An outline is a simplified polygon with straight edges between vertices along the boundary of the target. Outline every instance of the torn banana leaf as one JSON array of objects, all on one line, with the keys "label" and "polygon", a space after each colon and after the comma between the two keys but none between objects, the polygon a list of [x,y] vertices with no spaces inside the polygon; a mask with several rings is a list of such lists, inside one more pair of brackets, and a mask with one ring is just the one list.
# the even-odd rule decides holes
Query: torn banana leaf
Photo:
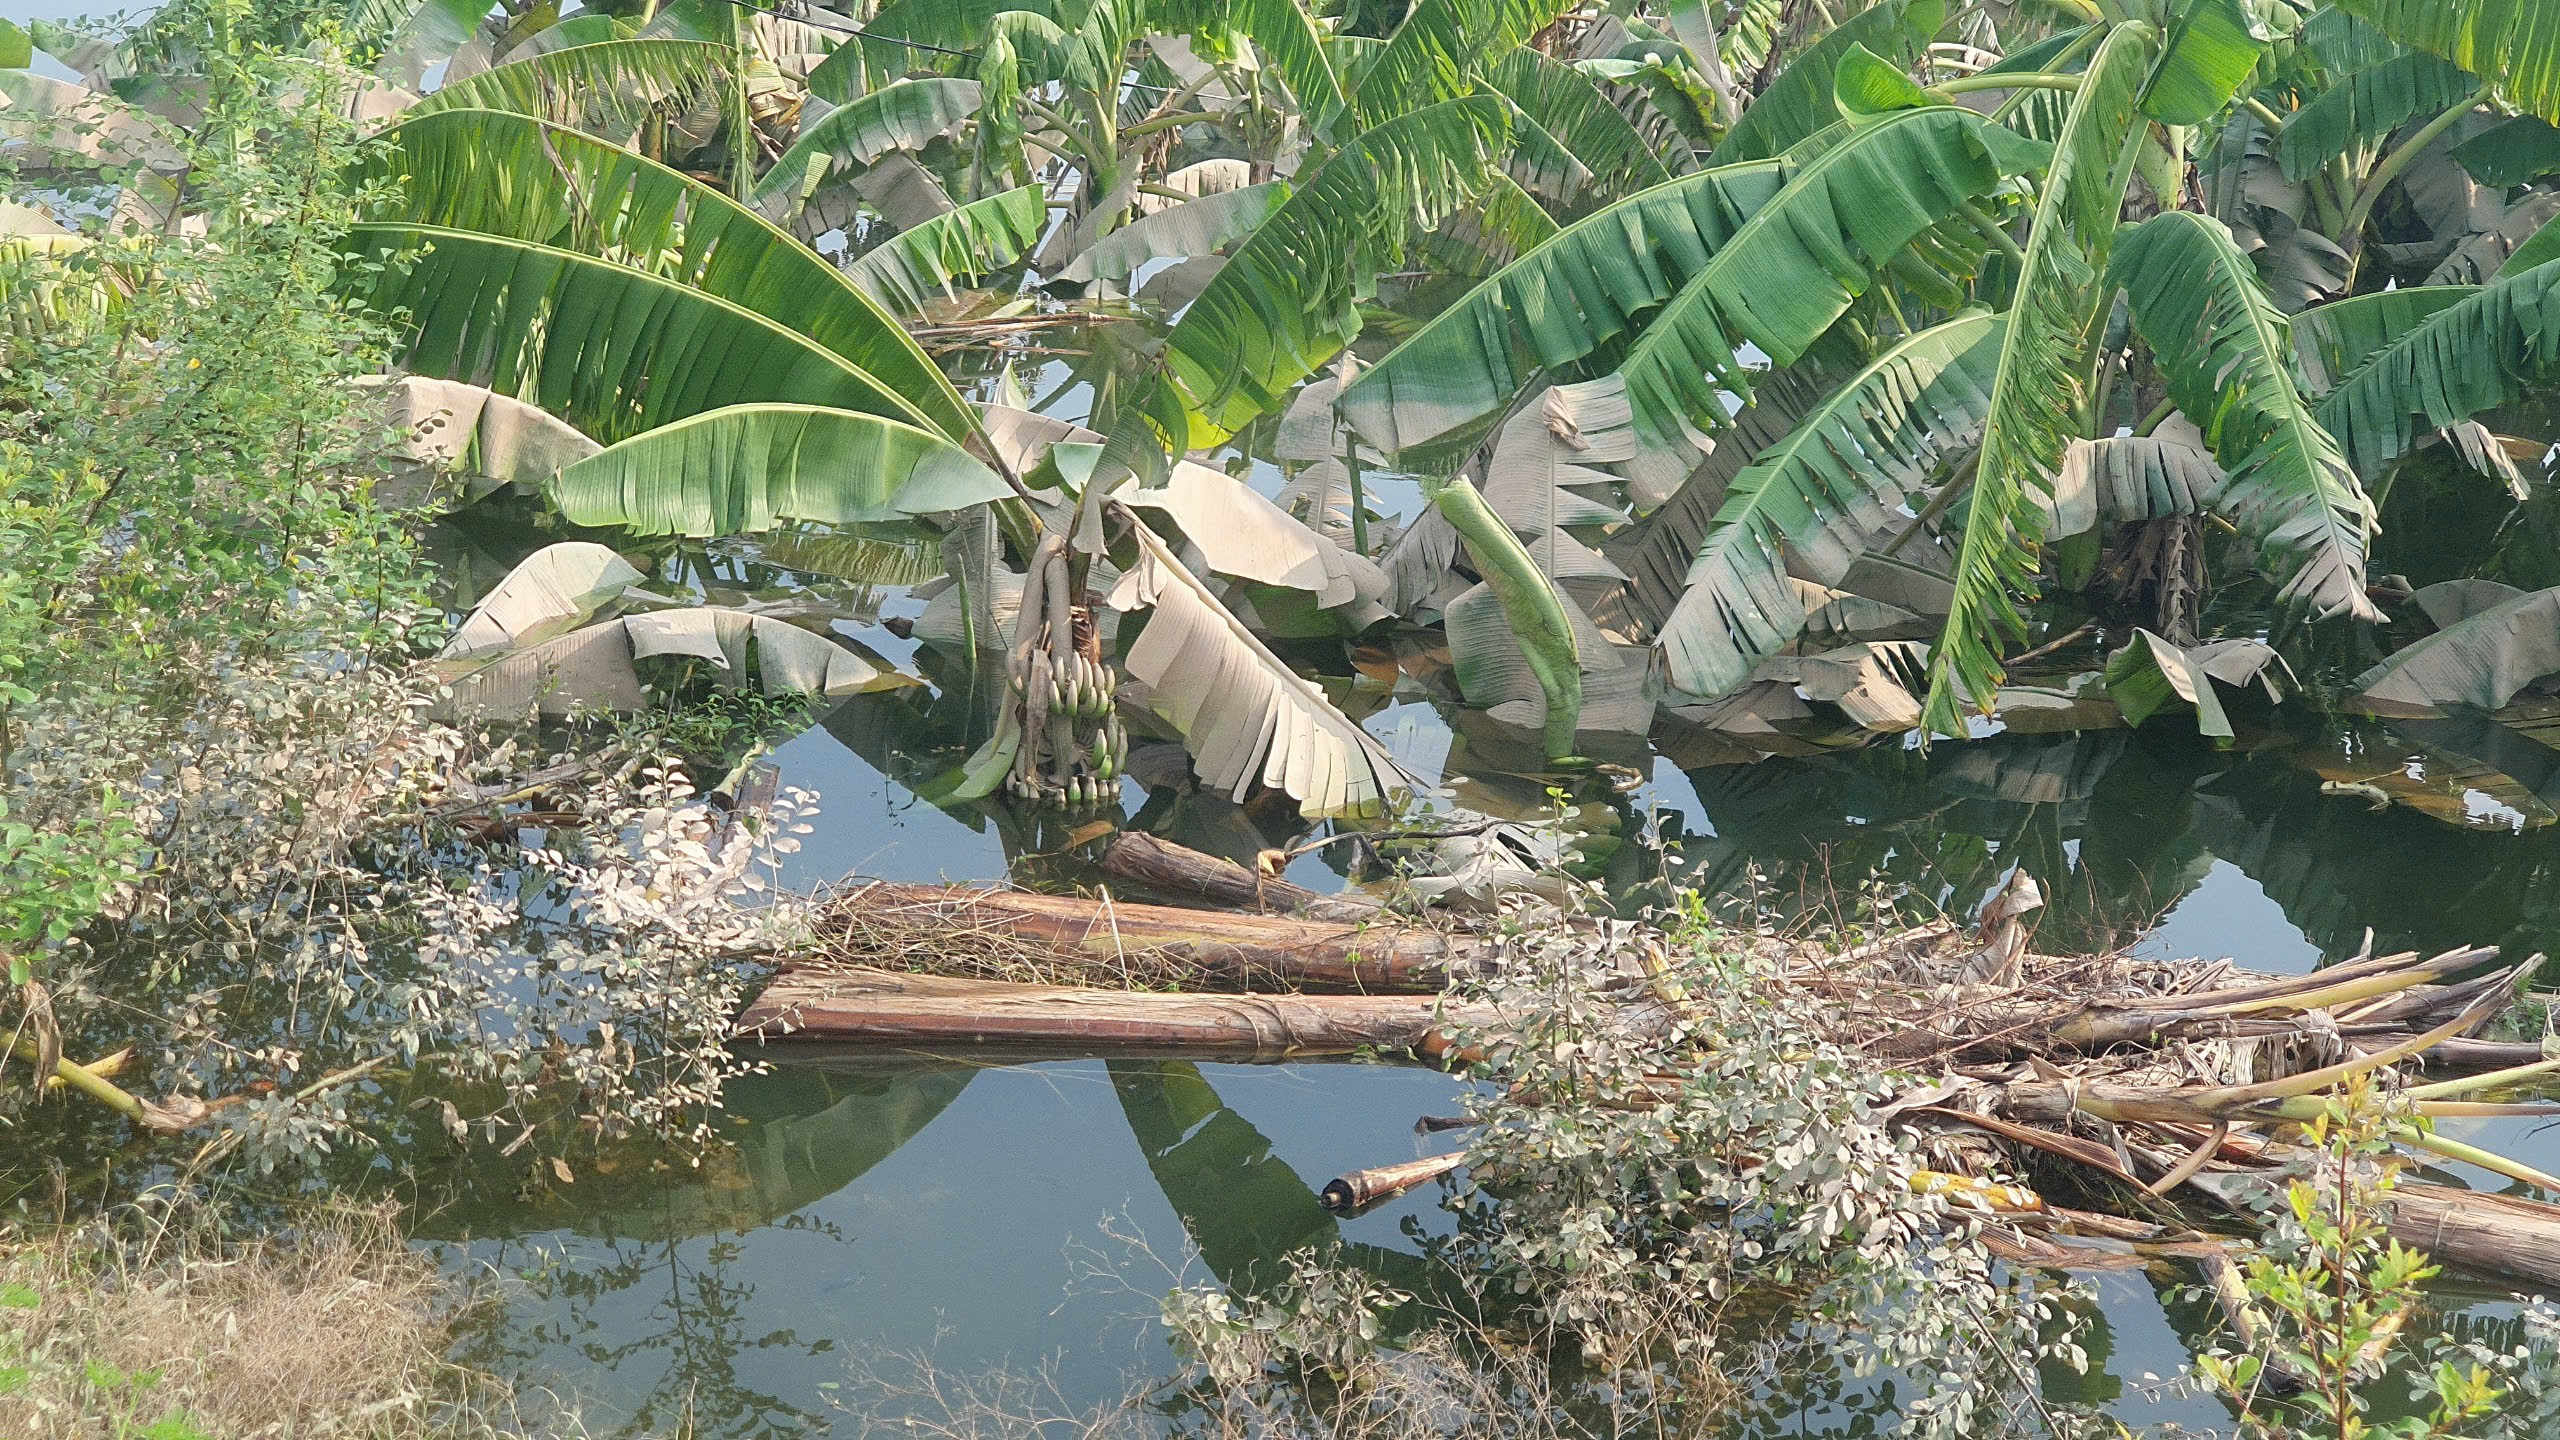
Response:
[{"label": "torn banana leaf", "polygon": [[1833,705],[1866,730],[1882,733],[1909,731],[1921,723],[1921,705],[1912,688],[1923,675],[1929,647],[1915,640],[1856,644],[1814,655],[1773,657],[1760,666],[1753,679],[1794,684],[1808,700]]},{"label": "torn banana leaf", "polygon": [[2067,449],[2049,503],[2047,533],[2052,539],[2081,534],[2104,524],[2133,523],[2165,516],[2201,514],[2209,509],[2228,477],[2193,427],[2175,418],[2152,435],[2073,440]]},{"label": "torn banana leaf", "polygon": [[428,499],[437,476],[456,471],[464,478],[458,488],[462,498],[473,501],[504,486],[531,494],[563,467],[600,451],[599,443],[534,405],[477,386],[416,375],[364,377],[356,383],[378,397],[400,446],[400,455],[414,470],[430,471],[414,499]]},{"label": "torn banana leaf", "polygon": [[547,717],[642,707],[647,695],[636,662],[661,656],[703,659],[725,674],[724,685],[743,689],[752,667],[765,695],[804,692],[835,696],[917,684],[880,657],[769,617],[716,608],[682,608],[612,619],[522,648],[441,663],[441,674],[451,692],[445,708],[455,714],[521,715],[532,709]]},{"label": "torn banana leaf", "polygon": [[2198,732],[2221,741],[2234,738],[2234,731],[2215,689],[2216,682],[2237,688],[2257,680],[2272,701],[2281,701],[2293,677],[2280,656],[2263,642],[2244,639],[2221,640],[2190,648],[2181,647],[2147,630],[2137,629],[2130,643],[2110,657],[2105,671],[2108,689],[2129,724],[2138,726],[2175,701],[2194,709]]},{"label": "torn banana leaf", "polygon": [[1114,610],[1151,610],[1143,631],[1123,659],[1125,672],[1146,687],[1147,706],[1181,733],[1205,787],[1241,801],[1258,783],[1288,793],[1310,817],[1382,810],[1391,796],[1417,788],[1378,742],[1340,712],[1315,685],[1292,671],[1234,618],[1155,534],[1131,515],[1140,557],[1109,597]]},{"label": "torn banana leaf", "polygon": [[643,580],[643,574],[608,547],[590,542],[563,542],[546,546],[521,562],[481,599],[438,655],[439,660],[458,660],[531,645],[580,626],[623,596],[629,587]]}]

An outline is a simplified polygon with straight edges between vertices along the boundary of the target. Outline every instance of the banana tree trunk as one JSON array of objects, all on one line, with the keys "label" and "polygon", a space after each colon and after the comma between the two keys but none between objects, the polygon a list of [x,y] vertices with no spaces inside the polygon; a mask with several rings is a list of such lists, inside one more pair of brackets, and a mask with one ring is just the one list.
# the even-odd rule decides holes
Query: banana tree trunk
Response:
[{"label": "banana tree trunk", "polygon": [[1561,760],[1573,756],[1582,696],[1579,653],[1574,633],[1549,579],[1530,556],[1506,522],[1493,512],[1472,484],[1462,477],[1431,488],[1430,500],[1466,543],[1482,579],[1496,598],[1540,688],[1546,705],[1544,732],[1548,757]]}]

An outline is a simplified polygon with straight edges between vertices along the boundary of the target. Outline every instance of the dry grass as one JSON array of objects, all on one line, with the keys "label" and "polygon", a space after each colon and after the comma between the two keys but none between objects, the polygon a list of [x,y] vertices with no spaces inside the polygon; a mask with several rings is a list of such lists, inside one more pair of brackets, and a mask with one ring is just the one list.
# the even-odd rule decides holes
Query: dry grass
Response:
[{"label": "dry grass", "polygon": [[523,1434],[505,1387],[446,1358],[455,1319],[446,1282],[430,1261],[403,1245],[383,1215],[334,1218],[293,1238],[221,1244],[160,1226],[137,1236],[89,1227],[26,1241],[0,1261],[0,1435],[15,1440],[495,1440]]}]

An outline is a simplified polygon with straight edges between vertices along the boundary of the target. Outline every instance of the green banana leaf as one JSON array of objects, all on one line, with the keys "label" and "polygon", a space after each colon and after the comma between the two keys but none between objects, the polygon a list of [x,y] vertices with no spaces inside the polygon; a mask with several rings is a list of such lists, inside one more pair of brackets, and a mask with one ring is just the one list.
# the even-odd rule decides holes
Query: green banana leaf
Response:
[{"label": "green banana leaf", "polygon": [[976,81],[941,77],[901,81],[834,108],[806,128],[758,182],[751,198],[768,217],[785,221],[826,181],[862,168],[895,151],[913,150],[956,127],[979,111],[981,88]]},{"label": "green banana leaf", "polygon": [[2113,27],[2091,60],[2081,88],[2074,97],[2043,186],[2009,315],[1957,567],[1953,600],[1939,641],[1930,654],[1924,725],[1934,733],[1964,736],[1964,710],[1992,707],[2003,676],[1996,648],[2025,635],[2023,605],[2033,600],[2042,518],[2069,443],[2075,436],[2106,294],[2100,285],[2143,130],[2137,109],[2141,83],[2157,50],[2158,32],[2139,23]]},{"label": "green banana leaf", "polygon": [[581,526],[620,526],[640,535],[716,536],[769,530],[779,521],[861,524],[957,510],[1003,498],[1012,491],[992,470],[940,435],[873,415],[800,405],[746,404],[705,412],[618,442],[561,469],[546,490],[566,518]]},{"label": "green banana leaf", "polygon": [[2546,0],[2338,0],[2338,7],[2399,42],[2449,60],[2476,75],[2496,82],[2504,96],[2546,121],[2560,125],[2560,12]]},{"label": "green banana leaf", "polygon": [[719,191],[626,149],[532,117],[459,109],[412,119],[391,129],[368,151],[359,176],[384,185],[365,218],[475,231],[619,260],[745,308],[806,337],[874,376],[952,438],[970,434],[975,416],[940,369],[882,307],[823,258]]},{"label": "green banana leaf", "polygon": [[410,369],[532,401],[607,445],[713,408],[752,402],[800,403],[858,410],[929,429],[931,422],[871,374],[817,343],[737,305],[666,279],[559,249],[470,232],[407,224],[358,223],[348,231],[342,284],[382,314],[406,316],[400,355]]},{"label": "green banana leaf", "polygon": [[2214,505],[2261,547],[2261,564],[2283,581],[2279,598],[2306,606],[2318,617],[2382,618],[2365,595],[2366,544],[2377,526],[2375,511],[2337,439],[2324,427],[2296,384],[2288,323],[2261,289],[2254,268],[2221,224],[2192,212],[2169,211],[2129,231],[2116,253],[2111,277],[2127,291],[2134,324],[2152,348],[2172,401],[2197,421],[2227,476]]},{"label": "green banana leaf", "polygon": [[1497,96],[1472,96],[1423,108],[1357,135],[1314,171],[1231,256],[1169,334],[1163,352],[1166,369],[1194,420],[1186,448],[1198,448],[1285,404],[1290,390],[1340,351],[1360,326],[1353,303],[1365,277],[1396,262],[1415,233],[1426,231],[1474,194],[1510,137],[1505,101]]},{"label": "green banana leaf", "polygon": [[1918,60],[1946,17],[1944,0],[1889,0],[1850,18],[1791,61],[1765,92],[1754,101],[1714,150],[1713,161],[1719,166],[1781,154],[1841,118],[1836,101],[1836,72],[1844,56],[1861,47],[1907,68]]},{"label": "green banana leaf", "polygon": [[1946,460],[1978,443],[2002,347],[2004,317],[1974,314],[1905,338],[1836,389],[1735,478],[1694,557],[1682,596],[1655,637],[1669,683],[1686,693],[1711,699],[1741,688],[1763,660],[1795,641],[1806,616],[1783,561],[1792,552],[1817,583],[1837,586],[1847,575],[1872,533],[1923,488]]},{"label": "green banana leaf", "polygon": [[734,56],[730,47],[709,41],[636,37],[571,46],[510,61],[436,90],[411,107],[412,116],[461,109],[494,110],[539,117],[608,135],[633,131],[655,111],[690,109],[730,76]]},{"label": "green banana leaf", "polygon": [[2429,54],[2404,55],[2347,76],[2316,94],[2287,120],[2277,149],[2284,175],[2298,182],[2318,172],[2330,159],[2379,145],[2412,117],[2435,115],[2476,93],[2480,81],[2460,67]]},{"label": "green banana leaf", "polygon": [[[2560,372],[2560,259],[2499,278],[2489,286],[2463,290],[2460,298],[2436,308],[2401,331],[2319,399],[2314,414],[2340,440],[2357,473],[2371,477],[2412,448],[2425,433],[2519,398],[2528,384]],[[2405,318],[2418,312],[2409,306],[2390,318]]]},{"label": "green banana leaf", "polygon": [[1011,264],[1037,242],[1047,220],[1045,189],[1037,184],[991,195],[901,231],[859,256],[845,270],[846,275],[885,309],[908,318],[918,316],[934,295],[950,296],[955,279],[975,279]]}]

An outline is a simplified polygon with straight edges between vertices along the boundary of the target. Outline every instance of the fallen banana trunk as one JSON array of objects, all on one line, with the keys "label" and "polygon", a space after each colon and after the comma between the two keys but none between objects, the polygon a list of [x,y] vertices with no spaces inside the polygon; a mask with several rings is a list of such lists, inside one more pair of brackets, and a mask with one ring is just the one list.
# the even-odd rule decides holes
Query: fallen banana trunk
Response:
[{"label": "fallen banana trunk", "polygon": [[1103,874],[1147,893],[1231,910],[1291,914],[1307,919],[1357,924],[1383,919],[1379,904],[1353,895],[1325,895],[1281,878],[1260,874],[1234,862],[1169,842],[1142,831],[1124,831],[1113,838],[1098,862]]},{"label": "fallen banana trunk", "polygon": [[874,883],[838,896],[819,938],[830,962],[898,967],[930,952],[940,969],[973,969],[989,978],[1059,978],[1059,969],[1128,982],[1302,988],[1430,995],[1443,988],[1453,968],[1490,961],[1492,947],[1465,934],[1389,920],[1358,922],[1247,914],[966,887]]},{"label": "fallen banana trunk", "polygon": [[1270,1059],[1366,1052],[1413,1053],[1441,1021],[1444,1007],[1427,996],[1179,993],[1100,989],[924,975],[860,967],[807,967],[778,976],[738,1020],[741,1039],[935,1047],[1025,1046],[1079,1053],[1195,1054]]},{"label": "fallen banana trunk", "polygon": [[1401,1193],[1462,1168],[1466,1157],[1461,1153],[1426,1158],[1352,1171],[1328,1181],[1319,1196],[1329,1208],[1344,1211],[1354,1210]]}]

